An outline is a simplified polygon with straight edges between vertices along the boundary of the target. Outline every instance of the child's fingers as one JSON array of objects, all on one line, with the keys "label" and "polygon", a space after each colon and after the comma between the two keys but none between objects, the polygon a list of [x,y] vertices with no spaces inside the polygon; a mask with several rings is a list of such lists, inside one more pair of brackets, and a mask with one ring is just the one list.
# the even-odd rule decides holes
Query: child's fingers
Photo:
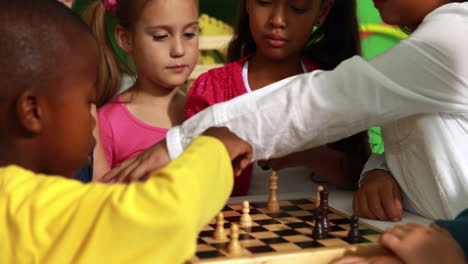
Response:
[{"label": "child's fingers", "polygon": [[407,229],[406,231],[402,226],[397,226],[395,227],[390,229],[385,232],[393,235],[398,238],[398,239],[403,240],[404,238],[408,233]]},{"label": "child's fingers", "polygon": [[419,224],[413,223],[412,222],[401,226],[400,227],[405,230],[405,231],[409,233],[409,232],[413,232],[417,230],[425,230],[429,229],[425,226]]},{"label": "child's fingers", "polygon": [[395,194],[398,195],[395,191],[387,192],[388,191],[384,191],[380,193],[382,205],[386,215],[386,219],[380,219],[383,220],[390,220],[395,222],[400,221],[402,212],[398,207],[396,200],[400,200],[399,196],[395,197]]},{"label": "child's fingers", "polygon": [[118,177],[121,173],[127,166],[127,165],[131,163],[133,159],[130,159],[125,161],[120,164],[104,175],[101,179],[102,182],[109,182],[114,179]]},{"label": "child's fingers", "polygon": [[354,205],[355,209],[354,207],[355,214],[361,217],[367,217],[368,212],[367,211],[367,203],[366,205],[363,201],[363,197],[364,195],[362,190],[360,188],[356,193],[353,201]]},{"label": "child's fingers", "polygon": [[391,255],[384,255],[382,256],[377,256],[369,258],[369,264],[404,264],[398,257]]},{"label": "child's fingers", "polygon": [[233,164],[234,174],[236,177],[240,175],[245,168],[249,165],[252,159],[253,153],[250,151],[249,151],[243,155],[238,157],[237,159],[233,161]]},{"label": "child's fingers", "polygon": [[370,208],[369,200],[368,198],[369,196],[368,191],[362,191],[360,197],[360,202],[359,204],[361,213],[362,213],[361,217],[363,217],[371,219],[377,219],[376,215],[374,214]]},{"label": "child's fingers", "polygon": [[150,175],[154,170],[153,170],[142,164],[137,164],[134,168],[134,169],[130,171],[127,177],[127,178],[130,182],[139,181],[144,181],[148,179]]},{"label": "child's fingers", "polygon": [[365,258],[356,256],[345,256],[332,261],[330,264],[359,264],[368,263],[368,262]]},{"label": "child's fingers", "polygon": [[381,235],[381,236],[379,240],[379,243],[383,246],[389,249],[394,252],[399,252],[400,247],[402,239],[400,237],[396,236],[394,232],[390,232],[388,231]]},{"label": "child's fingers", "polygon": [[369,209],[376,218],[373,218],[384,221],[389,220],[389,218],[385,212],[383,204],[388,203],[388,201],[384,200],[385,197],[381,197],[386,193],[378,190],[374,190],[370,192],[367,198],[368,202]]},{"label": "child's fingers", "polygon": [[120,171],[120,172],[116,177],[120,183],[124,183],[129,180],[128,177],[128,176],[131,172],[132,171],[138,166],[138,163],[136,162],[131,162],[133,163],[129,163],[129,165],[125,166],[124,169]]},{"label": "child's fingers", "polygon": [[[402,217],[403,211],[403,206],[401,197],[401,193],[400,188],[397,183],[396,185],[393,186],[393,190],[394,206],[396,215],[392,217],[395,217],[396,221],[400,221]],[[394,219],[393,221],[395,221]]]},{"label": "child's fingers", "polygon": [[447,235],[451,237],[452,237],[451,233],[446,229],[441,227],[435,223],[431,223],[430,225],[430,229],[431,228],[436,231],[445,234],[443,235]]}]

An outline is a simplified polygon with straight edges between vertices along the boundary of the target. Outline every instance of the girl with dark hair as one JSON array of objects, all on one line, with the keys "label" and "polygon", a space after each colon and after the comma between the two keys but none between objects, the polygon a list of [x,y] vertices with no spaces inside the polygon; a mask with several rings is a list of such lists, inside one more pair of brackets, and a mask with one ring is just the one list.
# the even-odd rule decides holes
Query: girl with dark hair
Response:
[{"label": "girl with dark hair", "polygon": [[[328,0],[316,1],[294,0],[241,0],[239,6],[239,10],[234,37],[228,48],[228,59],[230,63],[224,67],[212,70],[200,76],[194,83],[188,94],[185,109],[186,118],[189,118],[205,108],[216,103],[227,101],[240,95],[251,92],[291,76],[320,69],[331,70],[344,60],[360,53],[360,45],[358,27],[356,16],[356,2],[352,0],[340,1]],[[269,162],[274,169],[299,166],[308,167],[321,177],[338,186],[348,188],[355,187],[361,170],[369,154],[367,134],[363,132],[329,145],[293,154],[280,160]],[[251,165],[236,181],[232,196],[246,195],[249,187],[252,171]]]}]

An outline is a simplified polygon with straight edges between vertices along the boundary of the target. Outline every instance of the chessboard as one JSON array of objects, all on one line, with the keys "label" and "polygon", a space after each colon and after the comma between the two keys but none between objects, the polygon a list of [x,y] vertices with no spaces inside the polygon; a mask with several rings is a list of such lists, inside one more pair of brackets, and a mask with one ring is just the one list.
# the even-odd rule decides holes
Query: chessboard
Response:
[{"label": "chessboard", "polygon": [[239,224],[242,213],[242,204],[227,204],[222,211],[224,218],[224,227],[228,237],[223,240],[215,240],[213,235],[218,222],[214,219],[199,233],[196,255],[187,263],[312,263],[316,264],[325,263],[344,255],[375,255],[384,251],[376,243],[382,231],[359,221],[355,225],[360,232],[361,238],[359,242],[351,242],[348,238],[348,233],[350,229],[351,217],[328,206],[329,231],[326,237],[322,239],[314,239],[312,235],[314,227],[314,212],[316,208],[315,199],[311,198],[279,201],[280,210],[272,213],[267,206],[267,202],[251,202],[249,207],[253,225],[249,228],[239,227],[238,241],[241,246],[241,252],[235,256],[229,254],[227,249],[229,242],[231,223]]}]

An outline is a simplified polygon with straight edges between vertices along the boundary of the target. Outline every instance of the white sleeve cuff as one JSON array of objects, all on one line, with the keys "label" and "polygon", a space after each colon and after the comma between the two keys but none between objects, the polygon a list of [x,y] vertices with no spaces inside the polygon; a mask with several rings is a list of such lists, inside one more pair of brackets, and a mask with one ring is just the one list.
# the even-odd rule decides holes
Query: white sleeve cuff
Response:
[{"label": "white sleeve cuff", "polygon": [[182,153],[184,149],[183,148],[180,136],[180,126],[176,126],[176,127],[171,128],[168,132],[166,136],[166,142],[169,155],[171,160],[173,160],[179,157]]},{"label": "white sleeve cuff", "polygon": [[379,154],[373,153],[369,158],[364,167],[361,173],[360,178],[358,184],[359,188],[362,185],[365,179],[369,172],[379,169],[381,170],[390,171],[388,167],[387,166],[384,154]]}]

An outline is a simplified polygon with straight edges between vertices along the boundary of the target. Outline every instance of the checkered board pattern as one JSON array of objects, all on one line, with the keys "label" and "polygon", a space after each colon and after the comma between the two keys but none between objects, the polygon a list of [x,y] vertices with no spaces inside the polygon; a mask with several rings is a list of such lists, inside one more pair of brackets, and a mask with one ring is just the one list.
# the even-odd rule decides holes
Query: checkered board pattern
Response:
[{"label": "checkered board pattern", "polygon": [[[251,257],[298,252],[305,249],[332,247],[344,247],[352,244],[346,240],[351,221],[349,216],[330,207],[328,217],[330,222],[331,230],[327,238],[318,240],[311,238],[314,225],[313,211],[316,207],[313,199],[306,198],[304,199],[280,201],[280,212],[276,213],[269,212],[266,202],[250,202],[250,212],[253,222],[252,228],[240,228],[239,235],[239,241],[243,249],[242,255]],[[242,212],[242,204],[228,204],[223,209],[225,227],[228,239],[224,241],[213,240],[213,233],[216,227],[216,222],[215,218],[199,233],[197,251],[189,263],[199,263],[232,259],[226,249],[229,243],[229,234],[230,223],[239,223]],[[363,240],[358,244],[372,243],[376,242],[382,231],[360,222],[359,227]]]}]

